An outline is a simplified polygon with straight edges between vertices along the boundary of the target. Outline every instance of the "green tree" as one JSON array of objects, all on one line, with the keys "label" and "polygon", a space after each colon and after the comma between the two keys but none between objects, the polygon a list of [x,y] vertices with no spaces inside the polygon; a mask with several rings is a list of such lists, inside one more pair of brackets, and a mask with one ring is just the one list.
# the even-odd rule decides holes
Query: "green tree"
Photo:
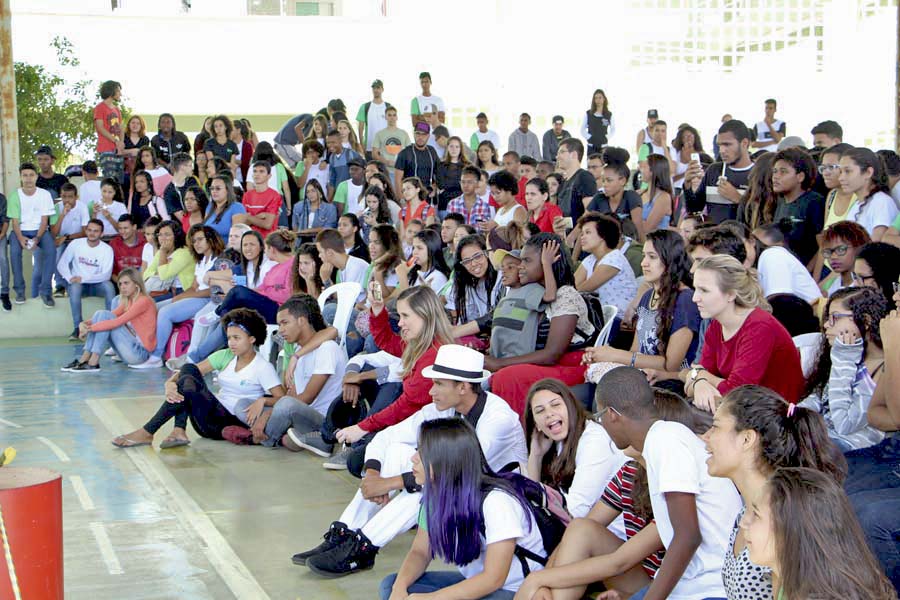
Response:
[{"label": "green tree", "polygon": [[92,117],[93,106],[99,101],[99,84],[83,77],[73,44],[65,37],[57,36],[53,41],[58,63],[53,70],[41,66],[16,61],[15,67],[20,156],[22,161],[32,160],[35,152],[42,145],[49,145],[62,165],[73,155],[92,156],[96,140]]}]

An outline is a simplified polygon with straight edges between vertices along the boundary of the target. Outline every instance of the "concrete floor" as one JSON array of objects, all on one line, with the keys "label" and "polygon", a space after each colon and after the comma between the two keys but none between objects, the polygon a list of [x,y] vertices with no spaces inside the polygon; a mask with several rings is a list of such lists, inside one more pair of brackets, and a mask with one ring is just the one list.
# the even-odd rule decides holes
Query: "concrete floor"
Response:
[{"label": "concrete floor", "polygon": [[[56,339],[27,342],[0,341],[0,398],[0,447],[13,446],[19,451],[14,466],[43,466],[62,473],[66,599],[274,599],[332,600],[376,598],[378,581],[398,568],[413,536],[408,533],[381,551],[374,570],[337,580],[323,580],[289,561],[291,554],[317,545],[328,524],[337,518],[355,490],[358,482],[347,473],[325,472],[318,457],[259,447],[242,447],[205,440],[188,431],[193,441],[190,447],[161,451],[154,446],[121,451],[109,444],[114,435],[140,427],[158,407],[165,371],[135,371],[103,359],[101,373],[75,375],[59,371],[82,347]],[[170,431],[169,425],[157,434],[157,444]]]}]

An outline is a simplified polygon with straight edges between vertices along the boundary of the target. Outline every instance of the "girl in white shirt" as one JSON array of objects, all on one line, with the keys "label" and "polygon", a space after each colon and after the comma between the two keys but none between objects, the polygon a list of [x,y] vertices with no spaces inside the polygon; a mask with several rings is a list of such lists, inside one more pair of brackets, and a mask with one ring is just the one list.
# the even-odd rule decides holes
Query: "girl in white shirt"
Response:
[{"label": "girl in white shirt", "polygon": [[857,222],[865,228],[873,241],[880,241],[898,215],[898,209],[890,195],[890,187],[883,160],[867,148],[853,148],[843,153],[839,163],[840,167],[839,182],[845,194],[856,194],[859,200],[850,209],[847,218]]},{"label": "girl in white shirt", "polygon": [[594,213],[587,213],[577,221],[581,231],[580,246],[582,250],[590,253],[581,263],[574,274],[576,289],[580,292],[592,292],[598,295],[603,305],[615,305],[622,315],[637,294],[637,285],[634,272],[623,253],[618,248],[621,235],[621,226],[614,218]]},{"label": "girl in white shirt", "polygon": [[402,261],[397,265],[396,270],[399,280],[398,291],[414,285],[428,285],[434,292],[440,296],[443,289],[447,284],[450,271],[443,256],[442,245],[440,234],[430,229],[425,229],[414,235],[412,246],[412,254],[409,262]]},{"label": "girl in white shirt", "polygon": [[[474,429],[463,418],[426,420],[420,427],[418,451],[412,458],[415,481],[424,488],[417,535],[398,573],[385,578],[380,585],[380,599],[385,600],[402,600],[413,594],[439,592],[447,598],[481,598],[512,599],[523,579],[521,562],[514,553],[517,547],[546,558],[543,540],[529,504],[522,494],[523,477],[518,475],[498,476],[486,466]],[[460,573],[426,570],[434,557],[458,566]],[[528,569],[533,572],[541,568],[541,564],[526,558]]]}]

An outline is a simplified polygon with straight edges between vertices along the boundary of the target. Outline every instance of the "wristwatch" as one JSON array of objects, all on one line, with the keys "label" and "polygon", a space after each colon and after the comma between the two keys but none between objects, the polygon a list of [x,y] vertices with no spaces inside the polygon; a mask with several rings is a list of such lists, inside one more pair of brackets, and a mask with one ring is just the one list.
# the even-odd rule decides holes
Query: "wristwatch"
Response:
[{"label": "wristwatch", "polygon": [[689,374],[689,378],[692,383],[697,377],[702,369],[697,367],[692,367],[690,370]]}]

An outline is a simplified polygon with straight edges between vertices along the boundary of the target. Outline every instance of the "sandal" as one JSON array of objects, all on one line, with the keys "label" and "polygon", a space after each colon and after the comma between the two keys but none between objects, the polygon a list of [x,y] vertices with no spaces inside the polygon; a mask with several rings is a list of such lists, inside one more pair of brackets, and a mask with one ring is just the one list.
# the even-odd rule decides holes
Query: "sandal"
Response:
[{"label": "sandal", "polygon": [[160,449],[168,449],[190,445],[190,440],[183,438],[170,438],[165,439],[160,445]]},{"label": "sandal", "polygon": [[119,436],[110,442],[115,446],[121,448],[130,448],[134,447],[147,446],[151,445],[151,442],[143,442],[135,441],[123,436]]}]

